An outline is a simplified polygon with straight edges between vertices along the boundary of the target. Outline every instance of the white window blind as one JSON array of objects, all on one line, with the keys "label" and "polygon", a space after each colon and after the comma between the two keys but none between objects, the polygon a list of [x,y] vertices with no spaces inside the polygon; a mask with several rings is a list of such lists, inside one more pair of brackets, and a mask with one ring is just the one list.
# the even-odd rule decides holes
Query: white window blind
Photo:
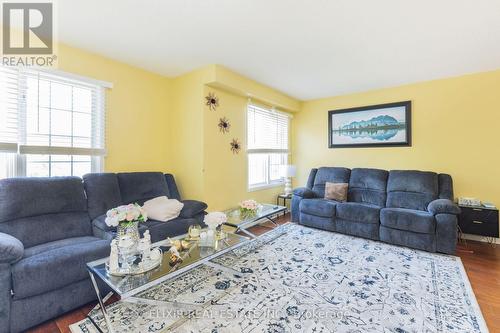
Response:
[{"label": "white window blind", "polygon": [[257,106],[249,104],[247,110],[247,143],[248,165],[248,185],[249,189],[282,184],[283,182],[281,171],[288,161],[289,147],[289,116],[283,113]]},{"label": "white window blind", "polygon": [[0,66],[0,152],[7,153],[17,153],[18,147],[18,100],[19,96],[18,89],[18,78],[17,71],[6,67]]},{"label": "white window blind", "polygon": [[[105,146],[105,87],[91,80],[77,79],[73,76],[34,70],[1,67],[0,78],[0,102],[2,106],[1,118],[10,121],[4,125],[0,125],[0,148],[4,153],[0,158],[0,177],[19,176],[49,176],[82,175],[89,172],[100,172],[103,167],[103,157],[106,153]],[[12,153],[15,153],[15,158],[12,162]]]}]

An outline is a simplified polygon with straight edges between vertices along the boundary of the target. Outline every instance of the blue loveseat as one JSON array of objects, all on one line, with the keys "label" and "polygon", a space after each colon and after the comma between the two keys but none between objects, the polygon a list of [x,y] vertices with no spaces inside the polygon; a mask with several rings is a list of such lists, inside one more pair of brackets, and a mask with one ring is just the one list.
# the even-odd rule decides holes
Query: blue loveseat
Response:
[{"label": "blue loveseat", "polygon": [[[147,199],[162,195],[180,199],[173,176],[160,173],[123,173],[119,174],[91,174],[84,176],[85,181],[77,177],[45,178],[17,178],[0,180],[0,332],[19,332],[97,299],[86,269],[86,263],[109,255],[109,243],[115,231],[102,225],[102,216],[109,208],[133,202],[143,203]],[[192,224],[202,222],[206,204],[195,201],[184,201],[185,205],[179,218],[168,222],[148,221],[140,230],[150,230],[153,241],[185,233]]]},{"label": "blue loveseat", "polygon": [[[432,172],[405,170],[388,171],[377,169],[358,168],[352,169],[337,167],[323,167],[311,170],[306,187],[294,189],[292,200],[292,221],[308,226],[414,248],[431,252],[440,252],[450,254],[455,253],[457,234],[457,216],[461,211],[453,202],[453,186],[451,176]],[[324,199],[325,182],[349,183],[347,202],[340,202]]]}]

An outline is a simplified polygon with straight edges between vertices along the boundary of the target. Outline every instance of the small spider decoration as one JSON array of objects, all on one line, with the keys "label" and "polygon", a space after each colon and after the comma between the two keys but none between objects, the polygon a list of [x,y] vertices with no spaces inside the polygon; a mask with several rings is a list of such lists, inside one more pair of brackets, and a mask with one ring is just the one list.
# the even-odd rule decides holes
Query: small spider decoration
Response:
[{"label": "small spider decoration", "polygon": [[238,140],[239,139],[233,139],[231,143],[230,142],[231,148],[231,152],[232,150],[233,154],[238,154],[241,149],[241,145]]},{"label": "small spider decoration", "polygon": [[206,104],[209,108],[210,110],[215,111],[216,111],[216,109],[219,105],[219,98],[213,93],[209,93],[208,96],[204,97],[206,98]]},{"label": "small spider decoration", "polygon": [[223,134],[228,133],[231,126],[228,119],[226,117],[220,118],[219,121],[218,125],[220,132],[225,133]]}]

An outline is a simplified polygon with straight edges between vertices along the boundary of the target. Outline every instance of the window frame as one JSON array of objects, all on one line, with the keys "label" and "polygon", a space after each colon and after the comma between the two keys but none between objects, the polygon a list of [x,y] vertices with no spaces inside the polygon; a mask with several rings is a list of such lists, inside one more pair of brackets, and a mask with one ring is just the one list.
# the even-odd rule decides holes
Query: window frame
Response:
[{"label": "window frame", "polygon": [[[81,76],[57,70],[33,69],[16,68],[18,85],[17,92],[18,96],[17,109],[17,133],[18,139],[16,152],[11,152],[12,156],[11,172],[7,172],[7,177],[26,177],[28,168],[28,155],[32,155],[48,156],[49,169],[52,162],[52,156],[70,156],[68,161],[71,165],[71,175],[74,171],[75,156],[85,156],[90,157],[90,172],[103,172],[106,153],[105,127],[106,109],[106,89],[114,87],[111,83]],[[38,75],[38,80],[42,79],[48,81],[68,85],[72,87],[88,87],[94,95],[91,104],[91,117],[98,117],[95,119],[91,118],[91,147],[88,148],[69,146],[33,145],[27,144],[28,133],[27,100],[27,82],[29,77],[34,77]],[[49,170],[48,177],[53,177]]]},{"label": "window frame", "polygon": [[[246,176],[247,192],[251,192],[285,186],[285,178],[281,176],[279,180],[271,180],[270,175],[271,157],[270,159],[271,154],[286,154],[286,160],[284,166],[290,163],[290,126],[292,116],[276,110],[274,107],[270,108],[255,104],[249,101],[246,108],[245,115],[245,139],[247,140],[246,155]],[[248,149],[248,141],[249,123],[248,116],[250,107],[258,108],[271,113],[279,113],[285,115],[287,118],[287,149]],[[266,183],[262,183],[251,185],[249,181],[250,172],[249,163],[251,154],[267,154]]]}]

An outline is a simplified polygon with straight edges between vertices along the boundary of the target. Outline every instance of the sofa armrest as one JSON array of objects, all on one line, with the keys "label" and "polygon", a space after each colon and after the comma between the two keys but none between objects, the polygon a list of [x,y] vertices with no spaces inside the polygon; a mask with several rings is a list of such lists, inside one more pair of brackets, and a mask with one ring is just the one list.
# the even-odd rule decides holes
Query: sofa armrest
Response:
[{"label": "sofa armrest", "polygon": [[191,218],[203,212],[207,209],[208,205],[205,203],[200,201],[192,200],[183,200],[181,201],[184,205],[184,206],[181,211],[179,217],[184,218]]},{"label": "sofa armrest", "polygon": [[434,215],[441,214],[446,214],[459,215],[461,211],[459,207],[453,202],[451,200],[445,199],[438,199],[429,203],[427,210]]},{"label": "sofa armrest", "polygon": [[314,198],[315,196],[313,191],[308,188],[304,187],[300,187],[302,188],[297,188],[293,190],[293,195],[299,196],[303,198]]},{"label": "sofa armrest", "polygon": [[106,214],[99,216],[92,221],[92,227],[93,235],[96,237],[109,240],[114,238],[116,234],[116,227],[109,227],[105,222]]},{"label": "sofa armrest", "polygon": [[24,253],[24,247],[21,241],[14,237],[8,234],[0,233],[0,263],[4,263],[11,264],[16,262],[22,258]]}]

